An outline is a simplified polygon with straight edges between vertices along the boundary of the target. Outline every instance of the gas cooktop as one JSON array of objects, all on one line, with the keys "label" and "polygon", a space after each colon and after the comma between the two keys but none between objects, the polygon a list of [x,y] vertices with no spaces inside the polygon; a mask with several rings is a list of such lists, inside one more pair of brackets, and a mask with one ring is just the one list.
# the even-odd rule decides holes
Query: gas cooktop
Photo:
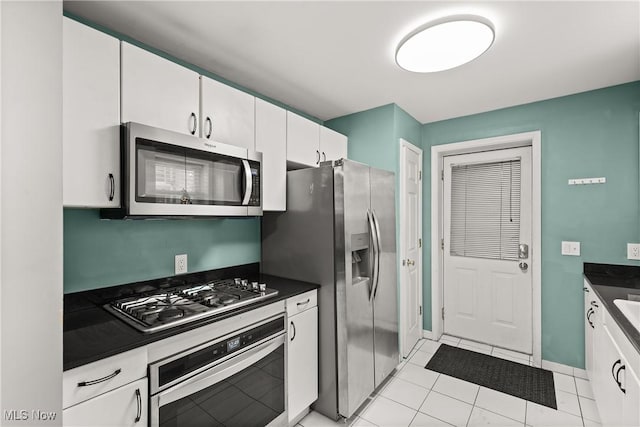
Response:
[{"label": "gas cooktop", "polygon": [[142,332],[151,333],[205,318],[274,297],[278,294],[277,290],[267,288],[266,285],[244,279],[237,278],[232,280],[218,280],[202,284],[183,286],[146,293],[116,300],[103,306],[109,311]]}]

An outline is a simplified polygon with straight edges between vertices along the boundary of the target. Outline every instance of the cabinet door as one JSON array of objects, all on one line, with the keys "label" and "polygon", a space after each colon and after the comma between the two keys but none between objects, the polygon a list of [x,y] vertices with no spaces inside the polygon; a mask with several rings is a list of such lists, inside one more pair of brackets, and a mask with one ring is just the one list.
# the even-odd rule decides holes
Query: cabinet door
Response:
[{"label": "cabinet door", "polygon": [[119,40],[65,17],[63,24],[63,206],[86,207],[120,207],[120,175],[119,146],[120,104],[120,44]]},{"label": "cabinet door", "polygon": [[337,160],[343,158],[347,158],[347,137],[326,127],[320,127],[320,143],[321,161],[330,160]]},{"label": "cabinet door", "polygon": [[198,135],[199,95],[199,75],[193,71],[130,44],[122,41],[121,54],[122,79],[121,83],[122,107],[122,122],[137,122],[147,125],[187,134]]},{"label": "cabinet door", "polygon": [[201,75],[201,131],[200,136],[215,141],[235,145],[254,150],[255,126],[255,97],[249,94]]},{"label": "cabinet door", "polygon": [[262,202],[264,211],[286,211],[286,111],[282,108],[256,98],[255,111],[255,150],[263,153],[262,160]]},{"label": "cabinet door", "polygon": [[[592,387],[596,400],[597,407],[603,423],[603,425],[621,425],[622,421],[622,413],[624,393],[620,389],[615,379],[615,374],[625,362],[622,358],[618,348],[604,325],[596,325],[594,332],[594,375]],[[619,374],[618,379],[624,380]]]},{"label": "cabinet door", "polygon": [[625,371],[625,380],[624,378],[625,391],[623,407],[622,424],[624,426],[640,426],[640,379],[634,374],[639,371],[634,372],[627,364]]},{"label": "cabinet door", "polygon": [[317,306],[289,318],[288,369],[288,377],[287,381],[288,387],[288,404],[289,422],[296,418],[302,411],[313,403],[318,398],[318,339]]},{"label": "cabinet door", "polygon": [[287,111],[287,161],[302,166],[317,166],[321,159],[321,154],[319,149],[320,125],[314,122],[289,111]]},{"label": "cabinet door", "polygon": [[85,427],[98,426],[147,426],[148,398],[147,379],[144,378],[101,395],[66,409],[63,412],[63,426],[81,426]]}]

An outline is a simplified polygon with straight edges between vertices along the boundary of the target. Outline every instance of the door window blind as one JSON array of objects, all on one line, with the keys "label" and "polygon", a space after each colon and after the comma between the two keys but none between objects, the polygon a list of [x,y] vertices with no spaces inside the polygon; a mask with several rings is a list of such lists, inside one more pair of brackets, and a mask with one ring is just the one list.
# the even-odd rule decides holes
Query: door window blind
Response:
[{"label": "door window blind", "polygon": [[450,255],[461,256],[491,259],[518,260],[518,251],[520,227],[521,164],[520,159],[490,163],[452,166],[451,181]]}]

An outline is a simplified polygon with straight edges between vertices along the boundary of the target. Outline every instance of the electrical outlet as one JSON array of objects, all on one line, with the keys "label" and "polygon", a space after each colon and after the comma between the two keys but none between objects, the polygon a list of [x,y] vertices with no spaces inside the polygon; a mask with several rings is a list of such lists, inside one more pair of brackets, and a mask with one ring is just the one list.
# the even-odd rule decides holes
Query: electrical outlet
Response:
[{"label": "electrical outlet", "polygon": [[187,254],[182,254],[180,255],[176,255],[175,258],[175,274],[182,274],[187,273]]},{"label": "electrical outlet", "polygon": [[636,243],[628,243],[627,246],[627,259],[632,260],[640,260],[640,244]]}]

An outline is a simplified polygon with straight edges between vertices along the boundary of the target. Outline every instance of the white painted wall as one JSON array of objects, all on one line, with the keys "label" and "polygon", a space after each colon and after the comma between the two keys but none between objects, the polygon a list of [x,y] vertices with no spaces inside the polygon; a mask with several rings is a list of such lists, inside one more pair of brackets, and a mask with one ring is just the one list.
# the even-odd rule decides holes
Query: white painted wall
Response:
[{"label": "white painted wall", "polygon": [[[63,261],[62,228],[62,6],[61,0],[36,2],[0,1],[0,91],[1,95],[0,118],[0,354],[0,425],[61,425],[62,343],[62,269]],[[31,416],[33,410],[57,412],[56,420],[39,422]],[[9,410],[27,410],[28,420],[7,421],[4,414]]]}]

